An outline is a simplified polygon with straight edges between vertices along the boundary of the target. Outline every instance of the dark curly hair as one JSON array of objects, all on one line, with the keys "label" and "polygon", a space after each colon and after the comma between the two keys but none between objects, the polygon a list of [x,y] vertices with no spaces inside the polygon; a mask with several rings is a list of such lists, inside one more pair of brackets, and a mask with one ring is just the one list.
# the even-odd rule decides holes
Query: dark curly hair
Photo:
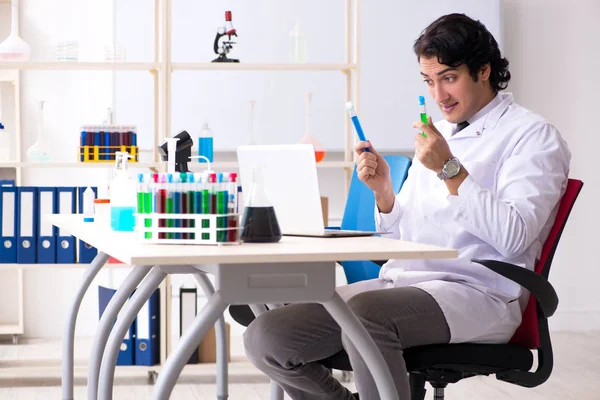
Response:
[{"label": "dark curly hair", "polygon": [[506,88],[511,77],[508,67],[509,63],[507,59],[503,58],[494,37],[480,21],[476,21],[463,14],[450,14],[441,17],[429,25],[421,34],[414,44],[413,49],[419,60],[423,57],[436,57],[439,63],[453,67],[457,67],[463,64],[467,65],[471,76],[476,83],[478,79],[478,73],[485,64],[490,63],[491,68],[490,81],[492,89],[497,92]]}]

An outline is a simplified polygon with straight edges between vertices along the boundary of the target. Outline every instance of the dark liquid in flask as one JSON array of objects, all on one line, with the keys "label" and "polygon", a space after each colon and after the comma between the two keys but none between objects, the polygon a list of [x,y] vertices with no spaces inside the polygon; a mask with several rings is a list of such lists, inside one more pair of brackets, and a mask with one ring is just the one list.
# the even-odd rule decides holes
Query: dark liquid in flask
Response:
[{"label": "dark liquid in flask", "polygon": [[282,235],[275,213],[274,207],[254,207],[250,206],[245,208],[242,224],[241,240],[245,242],[256,243],[268,243],[280,241]]}]

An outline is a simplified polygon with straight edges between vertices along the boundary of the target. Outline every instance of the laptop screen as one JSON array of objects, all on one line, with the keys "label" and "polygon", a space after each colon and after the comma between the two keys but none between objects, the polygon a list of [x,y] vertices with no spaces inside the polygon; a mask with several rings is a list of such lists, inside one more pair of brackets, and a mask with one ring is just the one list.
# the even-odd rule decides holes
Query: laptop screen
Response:
[{"label": "laptop screen", "polygon": [[237,151],[242,189],[245,203],[247,203],[252,185],[254,167],[261,166],[267,196],[274,208],[282,233],[322,233],[324,229],[314,149],[312,145],[304,144],[274,145],[240,146]]}]

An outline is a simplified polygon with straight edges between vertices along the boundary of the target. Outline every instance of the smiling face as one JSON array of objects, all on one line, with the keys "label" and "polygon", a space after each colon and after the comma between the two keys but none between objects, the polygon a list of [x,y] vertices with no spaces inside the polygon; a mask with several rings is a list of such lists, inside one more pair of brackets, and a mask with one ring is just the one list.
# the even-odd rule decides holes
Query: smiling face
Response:
[{"label": "smiling face", "polygon": [[436,57],[421,57],[419,61],[422,76],[429,89],[430,94],[441,110],[446,120],[452,123],[457,123],[465,121],[474,115],[492,100],[495,95],[489,81],[491,69],[489,64],[484,65],[477,75],[477,82],[470,74],[467,65],[463,64],[457,67],[452,67],[439,63]]}]

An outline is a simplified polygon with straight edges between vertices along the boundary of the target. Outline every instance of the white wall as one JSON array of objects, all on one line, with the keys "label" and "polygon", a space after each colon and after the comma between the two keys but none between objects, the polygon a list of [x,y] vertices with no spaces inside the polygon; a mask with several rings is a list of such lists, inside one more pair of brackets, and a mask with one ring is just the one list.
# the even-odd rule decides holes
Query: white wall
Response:
[{"label": "white wall", "polygon": [[[554,329],[600,329],[600,297],[596,295],[597,282],[600,278],[597,257],[593,252],[596,227],[600,225],[600,215],[595,205],[600,189],[597,176],[596,153],[600,143],[593,120],[595,100],[600,89],[595,73],[600,70],[597,36],[593,29],[600,17],[600,3],[596,0],[580,0],[569,2],[562,0],[503,0],[504,14],[504,49],[511,62],[513,77],[509,89],[514,92],[517,101],[548,118],[562,133],[573,151],[572,176],[585,180],[585,187],[572,215],[557,253],[551,278],[559,293],[561,302],[557,313],[552,320]],[[101,90],[102,85],[92,86],[90,75],[76,76],[50,72],[46,73],[28,73],[23,91],[25,150],[34,140],[32,102],[42,96],[48,100],[51,111],[49,121],[53,136],[60,138],[51,145],[53,150],[67,149],[69,153],[76,144],[78,124],[101,123],[104,108],[110,101],[109,93]],[[60,337],[66,309],[82,271],[54,270],[49,271],[31,270],[26,272],[25,330],[29,337]],[[66,33],[53,37],[52,32],[74,15],[56,16],[54,11],[68,5],[76,7],[79,13],[87,13],[86,8],[99,2],[66,0],[47,2],[40,0],[22,0],[22,6],[26,8],[21,20],[34,20],[36,28],[29,28],[22,22],[24,37],[35,47],[70,38]],[[320,171],[320,181],[324,194],[332,196],[330,215],[340,217],[343,210],[341,171]],[[77,335],[88,336],[92,334],[97,320],[97,296],[93,290],[84,300],[77,329]],[[44,175],[42,170],[28,172],[25,178],[28,184],[57,183],[56,171]],[[377,30],[380,22],[375,13],[371,18],[363,18],[363,31]],[[95,43],[108,41],[109,27],[105,27],[103,35]],[[68,176],[78,184],[88,176]],[[108,13],[93,9],[89,12],[102,14],[109,21]],[[85,94],[100,95],[100,100],[88,99]],[[41,58],[49,60],[52,52],[47,52]],[[74,171],[60,171],[62,178]],[[102,81],[104,75],[98,74],[93,79]],[[78,25],[82,35],[89,31]],[[5,19],[0,5],[0,22]],[[87,22],[94,23],[96,18],[89,17]],[[107,275],[98,280],[107,283]],[[391,90],[382,83],[382,90]],[[5,31],[0,24],[0,34]]]},{"label": "white wall", "polygon": [[600,195],[600,180],[598,176],[598,150],[600,146],[600,137],[595,121],[600,90],[600,81],[596,75],[600,68],[599,36],[597,27],[600,16],[600,2],[596,0],[504,0],[505,35],[506,53],[509,59],[513,78],[508,89],[513,91],[518,102],[544,116],[559,129],[572,151],[571,176],[583,180],[585,185],[564,232],[550,276],[551,281],[557,290],[560,300],[559,308],[556,314],[550,321],[553,329],[572,330],[600,330],[600,297],[598,293],[598,282],[600,278],[600,263],[596,250],[600,217],[598,202]]}]

